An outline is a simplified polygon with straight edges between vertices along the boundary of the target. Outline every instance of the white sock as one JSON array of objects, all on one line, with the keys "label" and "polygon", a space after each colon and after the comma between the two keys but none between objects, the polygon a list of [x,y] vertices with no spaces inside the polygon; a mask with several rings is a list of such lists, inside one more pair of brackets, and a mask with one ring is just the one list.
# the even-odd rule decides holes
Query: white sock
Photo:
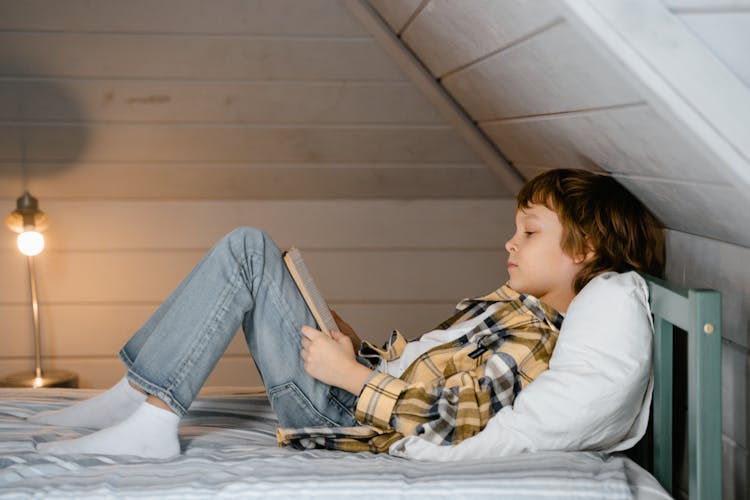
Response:
[{"label": "white sock", "polygon": [[40,453],[61,455],[76,454],[131,455],[146,458],[168,459],[180,454],[180,448],[178,434],[178,429],[180,417],[169,411],[144,402],[139,407],[132,415],[123,421],[111,427],[77,439],[51,442],[38,444],[37,449]]},{"label": "white sock", "polygon": [[101,429],[111,426],[122,421],[132,414],[146,399],[146,395],[133,388],[125,376],[120,382],[105,392],[95,397],[80,402],[61,410],[39,412],[26,420],[32,422],[55,425]]}]

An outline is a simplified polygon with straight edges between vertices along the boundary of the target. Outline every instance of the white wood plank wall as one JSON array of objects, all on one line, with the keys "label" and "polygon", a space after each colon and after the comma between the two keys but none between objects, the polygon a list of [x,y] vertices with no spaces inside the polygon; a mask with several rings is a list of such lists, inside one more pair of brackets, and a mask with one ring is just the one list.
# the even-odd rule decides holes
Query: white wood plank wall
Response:
[{"label": "white wood plank wall", "polygon": [[[165,0],[156,5],[147,1],[93,3],[81,0],[66,2],[0,0],[0,196],[14,196],[17,189],[12,183],[22,162],[37,181],[40,195],[62,197],[176,197],[319,198],[499,197],[512,195],[410,83],[379,46],[336,0],[219,0],[212,2]],[[142,175],[152,176],[152,182],[132,185]]]},{"label": "white wood plank wall", "polygon": [[[0,0],[0,215],[9,214],[25,187],[38,197],[50,220],[47,249],[38,260],[45,365],[78,371],[84,387],[107,387],[123,373],[114,354],[216,240],[238,225],[258,226],[268,231],[282,246],[299,245],[332,305],[368,339],[380,342],[394,327],[414,336],[442,321],[459,298],[493,289],[505,280],[503,243],[512,230],[512,193],[485,166],[337,0],[120,0],[107,2],[38,0]],[[14,248],[13,233],[0,227],[0,375],[32,367],[31,321],[24,260]],[[238,337],[210,380],[209,385],[256,385],[260,381]]]},{"label": "white wood plank wall", "polygon": [[[333,307],[370,341],[381,342],[395,327],[412,337],[428,330],[450,314],[458,299],[493,289],[506,279],[503,244],[512,225],[513,201],[505,200],[364,201],[46,201],[42,207],[49,215],[48,248],[37,258],[44,355],[47,366],[77,370],[85,387],[105,387],[123,374],[114,354],[218,238],[233,228],[244,224],[264,228],[283,248],[293,244],[301,248],[323,292]],[[25,259],[14,249],[13,235],[7,230],[0,241],[0,273],[3,283],[0,293],[0,374],[31,367],[33,347]],[[260,383],[240,334],[232,344],[208,385],[252,385]],[[9,206],[12,200],[3,197],[2,206]]]},{"label": "white wood plank wall", "polygon": [[[750,422],[747,417],[750,406],[750,380],[748,376],[750,364],[747,345],[750,338],[750,269],[747,265],[750,255],[750,249],[677,231],[667,231],[668,258],[666,275],[670,281],[689,287],[704,287],[719,290],[722,294],[723,343],[722,348],[722,402],[723,498],[740,499],[748,497],[750,463],[748,453],[748,441],[750,434]],[[685,492],[688,488],[686,472],[681,477],[675,498],[686,498]]]}]

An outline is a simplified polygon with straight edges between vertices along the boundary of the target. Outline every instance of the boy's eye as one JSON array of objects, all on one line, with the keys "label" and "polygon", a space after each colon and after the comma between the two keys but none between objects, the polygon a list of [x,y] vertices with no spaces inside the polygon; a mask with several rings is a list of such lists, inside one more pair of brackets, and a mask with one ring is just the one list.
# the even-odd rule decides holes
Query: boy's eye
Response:
[{"label": "boy's eye", "polygon": [[532,236],[530,235],[535,234],[535,231],[525,231],[525,234],[528,236]]}]

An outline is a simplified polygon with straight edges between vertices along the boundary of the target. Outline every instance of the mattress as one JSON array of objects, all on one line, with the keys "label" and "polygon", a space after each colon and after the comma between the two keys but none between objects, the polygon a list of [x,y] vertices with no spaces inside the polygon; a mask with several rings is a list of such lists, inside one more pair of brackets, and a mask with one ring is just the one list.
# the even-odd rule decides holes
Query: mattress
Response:
[{"label": "mattress", "polygon": [[324,450],[300,451],[278,447],[275,438],[276,420],[264,394],[236,394],[203,395],[194,402],[180,426],[181,455],[174,459],[159,461],[98,455],[47,456],[36,453],[34,443],[78,437],[90,431],[80,428],[69,428],[28,423],[24,418],[40,410],[60,408],[93,395],[98,391],[66,389],[0,389],[0,498],[151,498],[187,500],[195,498],[431,498],[608,498],[670,498],[650,474],[626,457],[592,452],[543,452],[494,459],[445,463],[406,460],[382,454],[352,453]]}]

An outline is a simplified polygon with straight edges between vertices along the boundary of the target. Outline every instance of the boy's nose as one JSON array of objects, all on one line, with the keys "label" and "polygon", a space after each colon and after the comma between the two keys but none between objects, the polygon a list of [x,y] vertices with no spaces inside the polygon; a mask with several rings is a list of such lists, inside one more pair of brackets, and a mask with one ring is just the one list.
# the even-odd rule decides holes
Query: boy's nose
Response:
[{"label": "boy's nose", "polygon": [[514,239],[512,238],[505,243],[505,248],[507,252],[515,251],[517,248],[514,242]]}]

